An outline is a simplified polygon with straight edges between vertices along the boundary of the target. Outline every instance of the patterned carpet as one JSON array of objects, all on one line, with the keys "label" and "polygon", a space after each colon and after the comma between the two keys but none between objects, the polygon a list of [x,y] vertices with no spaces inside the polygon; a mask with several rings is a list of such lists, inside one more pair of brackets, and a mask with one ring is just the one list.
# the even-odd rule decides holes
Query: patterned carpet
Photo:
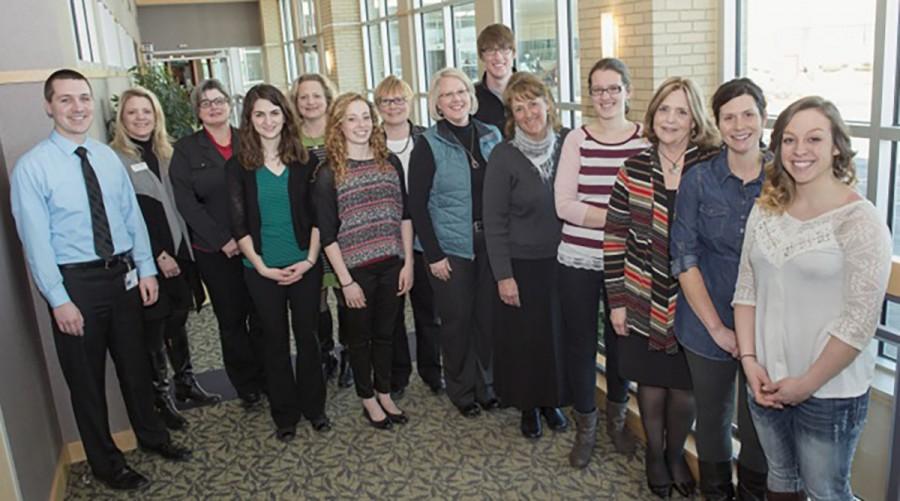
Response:
[{"label": "patterned carpet", "polygon": [[[191,424],[187,431],[175,433],[174,438],[194,449],[194,459],[185,463],[171,463],[135,450],[126,454],[130,464],[153,481],[147,489],[136,494],[118,495],[92,479],[84,462],[72,466],[66,499],[76,500],[121,499],[197,500],[385,499],[597,499],[624,500],[653,499],[644,485],[642,451],[631,458],[616,454],[602,432],[591,465],[585,470],[573,470],[565,461],[575,433],[553,433],[546,429],[544,438],[529,442],[518,433],[519,412],[511,409],[496,411],[471,420],[461,417],[445,396],[434,396],[415,378],[400,404],[410,417],[411,423],[388,432],[373,429],[362,418],[360,404],[352,389],[340,389],[330,384],[327,411],[335,426],[332,432],[316,434],[306,421],[301,423],[296,440],[288,445],[277,442],[267,408],[247,412],[235,401],[184,411]],[[195,365],[198,372],[220,367],[213,317],[208,309],[191,317],[190,326]]]}]

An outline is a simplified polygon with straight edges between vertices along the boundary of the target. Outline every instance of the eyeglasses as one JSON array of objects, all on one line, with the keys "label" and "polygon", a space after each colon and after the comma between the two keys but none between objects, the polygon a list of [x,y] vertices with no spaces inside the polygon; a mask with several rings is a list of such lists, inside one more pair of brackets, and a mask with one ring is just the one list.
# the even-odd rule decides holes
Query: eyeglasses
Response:
[{"label": "eyeglasses", "polygon": [[601,97],[604,93],[610,96],[615,96],[619,95],[623,91],[623,87],[619,85],[614,85],[607,87],[591,87],[589,90],[590,95],[593,97]]},{"label": "eyeglasses", "polygon": [[208,109],[214,105],[218,107],[224,106],[224,105],[228,104],[229,100],[223,97],[219,97],[211,100],[205,99],[198,102],[200,109]]},{"label": "eyeglasses", "polygon": [[482,54],[486,56],[493,56],[499,54],[499,55],[508,56],[512,53],[512,48],[508,47],[493,47],[482,50]]},{"label": "eyeglasses", "polygon": [[464,89],[461,89],[456,91],[450,92],[442,93],[438,95],[439,99],[444,100],[449,100],[453,98],[453,97],[457,97],[461,99],[466,99],[468,96],[468,90]]},{"label": "eyeglasses", "polygon": [[379,99],[378,104],[385,107],[397,106],[401,106],[407,104],[407,99],[404,97],[397,97],[393,98],[383,98]]}]

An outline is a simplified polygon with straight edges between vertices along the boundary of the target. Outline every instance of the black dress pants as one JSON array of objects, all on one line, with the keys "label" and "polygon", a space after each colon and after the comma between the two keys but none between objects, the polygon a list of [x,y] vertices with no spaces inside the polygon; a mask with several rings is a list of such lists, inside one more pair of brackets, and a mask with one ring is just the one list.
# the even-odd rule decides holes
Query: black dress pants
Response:
[{"label": "black dress pants", "polygon": [[346,335],[357,396],[364,399],[375,397],[374,392],[387,393],[391,392],[391,365],[393,336],[398,313],[402,306],[402,298],[397,295],[399,273],[403,264],[398,257],[393,257],[382,261],[349,270],[353,279],[362,289],[366,299],[366,308],[347,308],[345,313],[347,326]]},{"label": "black dress pants", "polygon": [[109,268],[69,269],[62,270],[64,285],[72,301],[79,309],[84,320],[84,336],[69,335],[60,331],[54,320],[52,325],[58,358],[69,389],[74,415],[90,467],[95,475],[108,478],[125,465],[125,459],[113,441],[109,427],[105,382],[106,355],[108,350],[114,364],[129,419],[139,443],[150,446],[159,445],[169,440],[168,432],[153,409],[154,395],[151,383],[151,369],[142,334],[142,305],[138,286],[126,291],[124,278],[128,268],[124,263]]},{"label": "black dress pants", "polygon": [[262,391],[265,387],[265,382],[262,364],[262,336],[258,318],[245,281],[243,267],[240,256],[229,258],[220,252],[212,253],[198,251],[194,255],[202,279],[208,290],[218,324],[225,369],[231,383],[241,396]]},{"label": "black dress pants", "polygon": [[[263,351],[263,361],[271,414],[277,427],[282,428],[296,425],[302,415],[310,419],[318,418],[324,414],[326,392],[324,375],[321,369],[321,357],[317,332],[319,296],[321,288],[322,266],[318,264],[305,274],[301,280],[287,286],[278,285],[275,281],[261,276],[253,269],[245,268],[244,273],[262,325]],[[289,342],[292,329],[296,348],[296,363],[292,370]],[[290,324],[288,318],[290,312]]]},{"label": "black dress pants", "polygon": [[598,270],[580,269],[558,264],[558,282],[563,323],[562,343],[570,390],[569,394],[573,400],[575,410],[581,413],[592,412],[596,406],[596,360],[599,320],[599,307],[602,300],[604,319],[604,342],[606,358],[607,398],[615,403],[622,403],[628,401],[628,389],[630,382],[619,375],[619,361],[618,338],[613,329],[609,319],[609,307],[604,285],[604,273]]},{"label": "black dress pants", "polygon": [[[440,326],[435,308],[433,291],[428,279],[429,273],[422,252],[414,252],[414,284],[408,295],[412,304],[416,341],[416,363],[418,374],[427,385],[434,387],[440,385],[442,380],[442,370],[440,358],[439,332]],[[394,333],[391,390],[396,391],[407,388],[412,370],[412,364],[404,314],[404,305],[402,301]]]},{"label": "black dress pants", "polygon": [[486,402],[496,397],[493,387],[493,341],[492,337],[494,313],[499,301],[494,280],[490,269],[482,232],[475,232],[475,260],[470,260],[454,256],[448,256],[452,270],[449,280],[445,282],[428,273],[441,322],[440,339],[447,394],[452,403],[461,408],[470,405],[476,401]]}]

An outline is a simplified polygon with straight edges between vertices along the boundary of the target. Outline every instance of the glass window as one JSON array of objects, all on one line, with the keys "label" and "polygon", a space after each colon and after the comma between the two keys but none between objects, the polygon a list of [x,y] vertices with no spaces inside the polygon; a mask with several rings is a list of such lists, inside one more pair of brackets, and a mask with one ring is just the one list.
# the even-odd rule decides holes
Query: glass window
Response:
[{"label": "glass window", "polygon": [[746,2],[746,39],[742,73],[753,79],[766,91],[769,102],[769,113],[776,115],[792,102],[801,97],[813,94],[821,95],[835,102],[846,120],[869,122],[870,116],[874,45],[874,31],[876,0],[861,0],[853,2],[832,2],[825,9],[819,0],[755,0]]},{"label": "glass window", "polygon": [[316,14],[314,0],[299,0],[299,11],[300,17],[299,21],[302,35],[305,36],[317,34]]},{"label": "glass window", "polygon": [[369,58],[371,62],[372,74],[372,87],[383,79],[386,73],[384,65],[384,52],[381,35],[381,23],[370,25],[367,28],[369,43]]},{"label": "glass window", "polygon": [[477,36],[475,28],[475,16],[474,3],[452,7],[452,15],[454,26],[454,34],[455,42],[454,47],[455,67],[461,70],[469,76],[473,81],[479,79],[478,70],[478,57],[476,44]]},{"label": "glass window", "polygon": [[390,64],[390,73],[401,78],[403,77],[402,66],[402,60],[399,30],[399,21],[395,19],[387,23],[388,31],[389,58]]},{"label": "glass window", "polygon": [[419,0],[418,4],[419,4],[420,7],[424,7],[440,3],[445,0]]},{"label": "glass window", "polygon": [[868,182],[868,175],[869,139],[865,138],[857,138],[855,137],[851,139],[851,147],[856,153],[853,160],[856,168],[857,182],[856,189],[858,193],[865,197],[867,193]]},{"label": "glass window", "polygon": [[254,49],[241,49],[241,59],[242,75],[245,86],[245,91],[255,84],[263,82],[264,78],[261,49],[256,48]]},{"label": "glass window", "polygon": [[557,2],[548,2],[544,0],[515,0],[514,25],[517,44],[517,69],[534,73],[546,83],[553,91],[555,97],[559,98],[558,44],[557,21]]},{"label": "glass window", "polygon": [[94,5],[94,0],[71,0],[69,1],[72,16],[78,59],[88,62],[100,62],[93,11]]},{"label": "glass window", "polygon": [[426,82],[437,71],[447,66],[445,47],[445,38],[443,16],[443,12],[439,10],[422,14],[423,38],[423,42],[425,58],[425,74]]},{"label": "glass window", "polygon": [[[570,33],[569,38],[571,42],[570,51],[571,49],[572,95],[571,101],[577,103],[581,103],[581,82],[580,59],[580,44],[578,14],[578,0],[570,0],[569,9]],[[578,117],[573,117],[573,122],[577,121],[580,125],[580,112],[578,112]]]},{"label": "glass window", "polygon": [[366,13],[367,17],[366,19],[370,20],[379,18],[385,15],[384,8],[384,0],[366,0]]},{"label": "glass window", "polygon": [[390,15],[396,14],[398,9],[398,1],[396,0],[387,0],[387,14]]}]

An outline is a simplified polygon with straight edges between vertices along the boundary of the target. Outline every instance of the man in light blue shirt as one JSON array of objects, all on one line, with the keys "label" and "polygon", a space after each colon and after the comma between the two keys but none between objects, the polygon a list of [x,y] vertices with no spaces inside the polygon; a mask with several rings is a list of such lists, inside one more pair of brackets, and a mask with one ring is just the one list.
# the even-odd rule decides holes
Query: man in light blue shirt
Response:
[{"label": "man in light blue shirt", "polygon": [[140,447],[172,460],[185,460],[191,451],[173,444],[153,408],[154,398],[150,381],[151,372],[142,334],[142,305],[152,305],[157,299],[156,271],[147,233],[130,180],[120,160],[110,148],[86,136],[93,119],[93,95],[86,77],[72,70],[59,70],[51,75],[44,85],[45,111],[55,121],[52,134],[20,158],[13,171],[11,185],[12,212],[32,275],[52,311],[54,339],[61,367],[69,388],[74,413],[90,467],[97,478],[114,489],[138,489],[148,484],[148,480],[127,466],[109,431],[104,379],[107,350],[115,363],[129,417]]}]

